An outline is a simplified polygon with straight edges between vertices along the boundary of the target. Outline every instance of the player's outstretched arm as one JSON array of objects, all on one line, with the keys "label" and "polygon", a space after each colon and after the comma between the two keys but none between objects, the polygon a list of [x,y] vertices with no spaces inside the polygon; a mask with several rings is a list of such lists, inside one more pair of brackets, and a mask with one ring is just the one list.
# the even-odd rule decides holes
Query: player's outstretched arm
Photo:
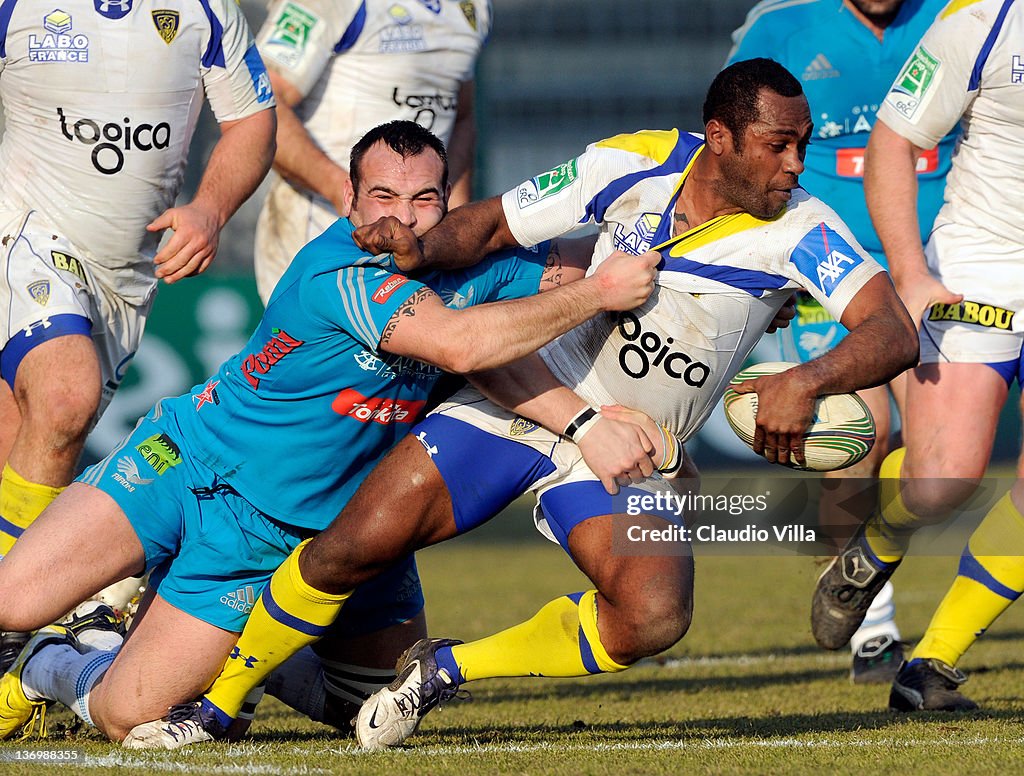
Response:
[{"label": "player's outstretched arm", "polygon": [[295,185],[321,195],[332,204],[339,215],[345,216],[344,185],[348,177],[347,171],[328,156],[313,139],[293,108],[302,101],[303,95],[288,79],[269,66],[268,73],[277,103],[277,148],[273,163],[274,169],[283,177]]},{"label": "player's outstretched arm", "polygon": [[475,85],[473,80],[467,80],[460,85],[456,110],[456,114],[451,137],[447,150],[452,188],[449,200],[450,207],[454,208],[470,202],[472,198],[472,181],[477,134],[474,109],[475,97]]},{"label": "player's outstretched arm", "polygon": [[489,253],[518,244],[509,229],[501,203],[501,197],[493,197],[454,209],[436,226],[427,232],[422,239],[422,255],[418,257],[422,264],[407,266],[399,260],[399,267],[407,273],[423,266],[440,269],[449,269],[473,265]]},{"label": "player's outstretched arm", "polygon": [[591,407],[580,397],[556,378],[537,354],[530,355],[506,366],[471,375],[468,379],[482,393],[494,402],[519,415],[533,420],[556,434],[564,434],[567,428],[579,428],[574,439],[589,467],[610,494],[615,495],[621,485],[639,481],[650,475],[663,458],[663,438],[652,420],[646,429],[634,418],[598,413],[581,424],[570,425]]},{"label": "player's outstretched arm", "polygon": [[962,295],[954,294],[928,272],[920,236],[917,208],[917,161],[924,150],[892,129],[879,118],[873,129],[866,152],[864,185],[866,198],[872,221],[881,240],[897,290],[915,323],[919,321],[925,309],[935,302],[949,304],[961,301]]},{"label": "player's outstretched arm", "polygon": [[238,120],[226,121],[221,124],[222,135],[214,148],[194,199],[186,205],[168,208],[146,227],[153,233],[172,228],[174,234],[155,256],[156,276],[169,283],[203,272],[214,259],[218,247],[220,230],[243,202],[253,193],[268,171],[274,155],[276,119],[273,109],[267,109]]},{"label": "player's outstretched arm", "polygon": [[917,329],[895,291],[887,274],[879,272],[858,291],[846,308],[840,321],[851,331],[836,347],[822,356],[783,372],[732,386],[739,393],[757,392],[758,398],[757,422],[754,438],[754,451],[772,462],[788,463],[791,457],[803,464],[802,436],[813,420],[815,399],[822,395],[844,393],[883,384],[916,363],[918,355]]},{"label": "player's outstretched arm", "polygon": [[486,304],[459,310],[447,309],[433,291],[424,286],[396,310],[386,326],[380,340],[380,348],[391,353],[413,357],[456,373],[469,373],[496,367],[519,359],[599,312],[631,309],[644,302],[653,290],[659,253],[649,252],[639,257],[617,252],[604,262],[592,276],[546,293],[518,300]]}]

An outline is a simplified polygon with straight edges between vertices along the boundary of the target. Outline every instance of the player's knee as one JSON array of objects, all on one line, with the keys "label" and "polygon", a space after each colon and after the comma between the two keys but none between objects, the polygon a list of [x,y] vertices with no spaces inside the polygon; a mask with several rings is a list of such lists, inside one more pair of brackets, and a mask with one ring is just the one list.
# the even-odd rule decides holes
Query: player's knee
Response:
[{"label": "player's knee", "polygon": [[45,440],[46,444],[56,451],[82,442],[93,424],[100,402],[100,386],[86,386],[68,383],[40,385],[32,394],[21,397],[23,430]]},{"label": "player's knee", "polygon": [[904,503],[909,511],[919,518],[920,522],[925,525],[939,523],[947,519],[955,508],[967,501],[977,489],[977,481],[965,480],[946,477],[929,477],[925,479],[906,480],[902,493]]},{"label": "player's knee", "polygon": [[628,635],[620,646],[622,662],[631,663],[642,658],[657,654],[671,647],[679,641],[689,629],[692,619],[692,597],[688,594],[678,594],[678,591],[665,590],[649,595],[625,607],[629,621],[623,630]]},{"label": "player's knee", "polygon": [[[302,552],[302,577],[314,588],[327,592],[344,592],[372,578],[378,573],[391,565],[392,560],[385,549],[373,543],[367,544],[357,538],[334,536],[325,534],[312,541]],[[374,552],[367,552],[366,547],[377,548]]]}]

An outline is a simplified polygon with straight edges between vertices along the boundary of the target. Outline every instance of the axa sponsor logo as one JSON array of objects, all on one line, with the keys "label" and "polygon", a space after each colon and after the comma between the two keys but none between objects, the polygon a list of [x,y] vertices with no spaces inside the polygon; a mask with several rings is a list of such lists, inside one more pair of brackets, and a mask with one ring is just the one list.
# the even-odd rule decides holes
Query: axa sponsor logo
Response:
[{"label": "axa sponsor logo", "polygon": [[117,471],[112,474],[112,478],[124,488],[130,492],[134,492],[137,486],[142,486],[150,484],[154,480],[140,477],[138,466],[132,458],[126,455],[117,460]]},{"label": "axa sponsor logo", "polygon": [[843,237],[822,222],[807,233],[794,250],[790,259],[804,276],[828,296],[832,294],[849,272],[863,262],[863,258]]},{"label": "axa sponsor logo", "polygon": [[425,400],[402,400],[383,397],[366,397],[354,389],[345,389],[338,394],[332,403],[332,410],[339,415],[353,418],[363,423],[374,422],[386,425],[393,423],[402,423],[411,424],[418,419],[426,403]]},{"label": "axa sponsor logo", "polygon": [[929,309],[928,321],[951,321],[976,325],[982,327],[1003,330],[1010,330],[1015,311],[993,305],[965,300],[959,303],[949,304],[935,303]]},{"label": "axa sponsor logo", "polygon": [[672,379],[681,379],[688,385],[695,387],[703,387],[710,373],[710,366],[673,347],[674,341],[672,337],[663,337],[656,333],[644,330],[638,317],[630,312],[622,312],[618,318],[618,333],[626,342],[619,350],[618,358],[620,367],[626,374],[635,379],[643,379],[653,370],[661,370]]},{"label": "axa sponsor logo", "polygon": [[92,146],[91,161],[96,170],[107,175],[113,175],[121,171],[125,162],[125,153],[133,151],[147,152],[167,148],[170,142],[171,128],[167,122],[160,122],[154,126],[148,123],[133,124],[131,117],[124,117],[121,122],[100,123],[90,118],[73,119],[67,116],[62,108],[58,107],[57,112],[62,135],[70,142],[77,142],[87,146]]},{"label": "axa sponsor logo", "polygon": [[819,263],[816,269],[819,287],[824,287],[828,285],[834,286],[839,279],[845,274],[848,269],[859,263],[853,258],[837,250],[833,250],[823,259]]},{"label": "axa sponsor logo", "polygon": [[[220,597],[220,602],[232,609],[242,613],[247,614],[251,612],[257,597],[254,589],[252,585],[246,585],[233,592],[230,592]],[[237,654],[237,646],[231,657],[236,659],[240,656]],[[246,662],[247,667],[252,667]]]},{"label": "axa sponsor logo", "polygon": [[72,33],[73,24],[71,15],[60,9],[56,9],[42,18],[45,32],[41,35],[30,33],[28,41],[28,58],[30,62],[79,63],[89,62],[89,40],[86,35],[79,33]]},{"label": "axa sponsor logo", "polygon": [[163,475],[168,469],[181,464],[182,458],[179,446],[169,437],[163,433],[151,436],[138,445],[136,449],[147,463],[158,475]]},{"label": "axa sponsor logo", "polygon": [[242,371],[246,379],[253,388],[258,390],[261,382],[259,375],[264,375],[285,356],[304,344],[304,341],[293,338],[281,329],[275,329],[274,334],[258,353],[247,355],[242,362]]}]

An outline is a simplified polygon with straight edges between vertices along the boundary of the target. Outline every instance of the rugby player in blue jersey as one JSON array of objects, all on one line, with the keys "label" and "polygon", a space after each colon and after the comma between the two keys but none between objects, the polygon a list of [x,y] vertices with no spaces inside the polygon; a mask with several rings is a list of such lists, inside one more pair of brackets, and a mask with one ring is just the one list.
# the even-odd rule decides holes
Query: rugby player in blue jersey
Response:
[{"label": "rugby player in blue jersey", "polygon": [[257,661],[230,661],[204,699],[130,733],[132,742],[170,746],[173,719],[214,730],[236,714],[249,690],[272,666],[317,638],[319,625],[341,612],[348,590],[409,552],[475,528],[527,490],[536,494],[535,523],[544,536],[558,543],[592,582],[591,589],[557,596],[524,623],[468,644],[439,639],[422,639],[400,659],[397,680],[363,704],[355,728],[361,745],[373,748],[398,744],[414,732],[423,715],[454,695],[463,682],[495,676],[581,676],[621,671],[641,658],[665,650],[686,634],[692,614],[693,565],[688,542],[629,545],[629,528],[674,532],[681,518],[671,514],[628,514],[627,496],[610,497],[573,443],[588,445],[597,419],[614,403],[646,412],[650,438],[658,440],[656,475],[628,479],[629,497],[661,493],[686,465],[680,445],[701,426],[776,313],[796,288],[806,288],[852,330],[842,345],[814,362],[737,387],[759,393],[755,448],[772,461],[802,460],[802,442],[817,396],[883,383],[917,359],[914,329],[887,276],[829,207],[800,189],[798,181],[813,124],[799,82],[775,61],[756,59],[734,64],[715,77],[704,105],[704,136],[671,130],[620,135],[592,144],[580,155],[496,197],[460,208],[423,237],[427,258],[454,265],[502,246],[527,244],[593,223],[598,227],[595,267],[621,249],[661,253],[656,293],[636,311],[595,317],[549,344],[539,354],[478,380],[507,410],[467,388],[432,413],[376,467],[329,529],[292,554],[272,578],[238,642],[238,652]]},{"label": "rugby player in blue jersey", "polygon": [[[82,474],[24,534],[0,566],[0,629],[39,630],[0,682],[0,737],[11,737],[52,700],[60,700],[115,741],[138,723],[159,717],[170,705],[196,697],[221,670],[264,583],[293,549],[329,524],[379,458],[414,426],[442,369],[462,373],[491,368],[527,355],[559,333],[602,311],[632,309],[652,292],[657,255],[619,255],[585,280],[559,285],[584,273],[546,248],[499,252],[468,270],[409,278],[395,273],[391,257],[358,247],[352,229],[390,215],[419,235],[442,220],[449,191],[444,147],[435,136],[412,122],[398,120],[370,131],[353,149],[348,197],[352,212],[301,251],[277,287],[256,330],[245,347],[208,380],[181,396],[162,400],[115,451]],[[48,625],[105,584],[152,569],[151,589],[121,650],[92,650],[65,627]],[[603,418],[592,433],[595,458],[609,463],[609,476],[650,474],[652,444],[636,425]],[[392,573],[393,581],[368,592],[365,613],[379,629],[415,618],[423,604],[414,569],[406,559]],[[589,253],[576,261],[586,267]]]},{"label": "rugby player in blue jersey", "polygon": [[[749,12],[745,24],[736,31],[728,63],[763,55],[779,61],[800,79],[816,125],[800,185],[835,209],[867,251],[883,266],[888,266],[880,241],[869,216],[863,188],[865,147],[880,103],[906,58],[947,0],[813,0],[797,3],[774,0],[762,0]],[[890,389],[880,386],[860,392],[876,420],[877,440],[870,454],[853,467],[825,475],[831,480],[822,491],[821,526],[835,537],[839,548],[874,505],[876,494],[872,482],[890,449]],[[891,584],[887,584],[875,599],[860,628],[849,641],[853,656],[850,678],[857,683],[889,683],[903,658]],[[797,315],[790,327],[780,332],[781,355],[785,361],[806,362],[833,348],[846,334],[846,329],[804,291],[797,294]],[[919,157],[917,169],[920,240],[924,242],[943,200],[944,183],[957,133],[953,131]],[[901,407],[906,380],[902,374],[891,382],[891,391]]]}]

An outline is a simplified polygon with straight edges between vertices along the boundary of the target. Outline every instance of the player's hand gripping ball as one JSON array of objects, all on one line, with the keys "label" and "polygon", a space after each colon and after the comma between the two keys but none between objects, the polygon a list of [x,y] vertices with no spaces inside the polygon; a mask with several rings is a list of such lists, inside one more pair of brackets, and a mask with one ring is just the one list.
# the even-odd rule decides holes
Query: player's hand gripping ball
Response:
[{"label": "player's hand gripping ball", "polygon": [[[875,440],[875,424],[869,408],[855,393],[822,396],[816,402],[814,420],[804,436],[804,448],[805,466],[798,466],[795,461],[787,464],[790,468],[816,471],[831,471],[846,468],[863,459],[871,449]],[[723,401],[726,417],[732,429],[749,448],[753,447],[758,400],[756,393],[739,394],[727,388]],[[786,362],[769,362],[752,366],[739,372],[732,380],[733,384],[780,372],[798,365]]]}]

